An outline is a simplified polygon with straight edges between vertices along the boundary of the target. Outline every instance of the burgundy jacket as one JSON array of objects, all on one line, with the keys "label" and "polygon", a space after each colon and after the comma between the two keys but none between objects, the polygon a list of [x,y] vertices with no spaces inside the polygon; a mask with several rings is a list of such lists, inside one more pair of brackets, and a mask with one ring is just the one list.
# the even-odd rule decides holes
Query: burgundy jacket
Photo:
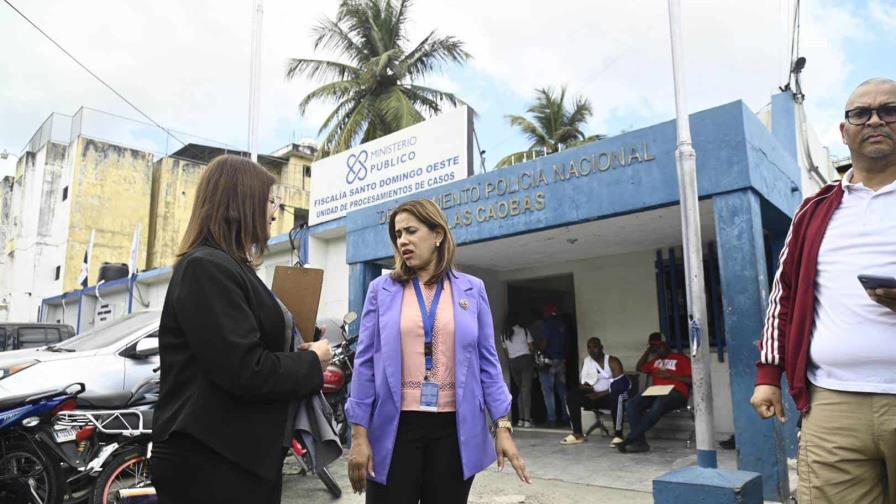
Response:
[{"label": "burgundy jacket", "polygon": [[769,385],[780,386],[781,374],[787,372],[790,392],[799,410],[806,413],[809,409],[809,398],[807,384],[807,370],[809,363],[809,352],[815,316],[815,284],[817,260],[820,247],[831,217],[842,201],[844,190],[839,181],[825,186],[819,192],[803,201],[794,217],[779,259],[779,264],[770,293],[765,324],[760,343],[760,359],[757,363],[757,385]]}]

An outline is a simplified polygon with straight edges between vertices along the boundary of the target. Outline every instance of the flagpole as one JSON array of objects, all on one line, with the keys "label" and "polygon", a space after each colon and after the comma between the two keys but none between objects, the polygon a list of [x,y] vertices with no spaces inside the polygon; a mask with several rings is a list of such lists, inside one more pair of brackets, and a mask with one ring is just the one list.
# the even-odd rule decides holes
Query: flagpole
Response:
[{"label": "flagpole", "polygon": [[139,246],[141,225],[138,223],[134,233],[129,261],[129,276],[128,287],[129,291],[128,306],[128,314],[132,314],[133,302],[133,294],[134,284],[136,280],[136,276],[138,271],[137,265],[139,252]]},{"label": "flagpole", "polygon": [[82,266],[82,273],[79,278],[79,284],[81,287],[79,294],[78,315],[76,329],[76,334],[80,334],[81,315],[84,291],[89,284],[89,269],[95,237],[95,229],[92,229],[90,239],[85,254],[84,263]]},{"label": "flagpole", "polygon": [[252,161],[257,162],[258,152],[257,137],[258,139],[260,88],[261,56],[263,8],[263,0],[253,0],[253,20],[252,24],[250,74],[250,96],[249,119],[249,150]]},{"label": "flagpole", "polygon": [[695,431],[698,466],[705,468],[717,468],[717,459],[713,437],[713,408],[706,304],[696,167],[696,154],[692,145],[688,112],[686,104],[682,53],[680,0],[669,0],[669,11],[677,132],[676,162],[678,176],[686,282],[687,306],[689,321],[690,349],[692,358],[693,398],[695,418]]}]

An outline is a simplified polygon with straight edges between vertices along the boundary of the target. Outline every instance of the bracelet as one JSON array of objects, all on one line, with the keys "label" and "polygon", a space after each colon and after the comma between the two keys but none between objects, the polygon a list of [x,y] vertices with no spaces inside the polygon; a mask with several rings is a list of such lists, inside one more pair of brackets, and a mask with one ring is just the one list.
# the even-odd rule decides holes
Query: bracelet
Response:
[{"label": "bracelet", "polygon": [[493,435],[497,435],[497,429],[502,428],[508,429],[508,431],[512,434],[513,430],[513,426],[511,421],[505,416],[496,420],[494,424]]}]

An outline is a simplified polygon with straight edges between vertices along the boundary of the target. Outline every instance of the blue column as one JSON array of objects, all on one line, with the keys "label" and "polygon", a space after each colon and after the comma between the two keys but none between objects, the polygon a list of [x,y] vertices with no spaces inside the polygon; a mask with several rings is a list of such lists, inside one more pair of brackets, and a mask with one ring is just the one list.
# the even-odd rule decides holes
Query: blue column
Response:
[{"label": "blue column", "polygon": [[[379,264],[362,262],[363,263],[354,263],[349,265],[350,272],[349,277],[349,309],[358,314],[359,318],[363,311],[364,302],[369,284],[382,273],[382,268]],[[359,320],[349,326],[349,331],[353,333],[358,329]]]},{"label": "blue column", "polygon": [[768,292],[768,281],[759,195],[749,189],[713,197],[721,283],[729,357],[730,384],[737,444],[739,469],[762,473],[765,500],[784,501],[790,496],[784,431],[776,420],[761,420],[750,404],[755,378],[755,363],[759,357],[757,344],[763,328]]},{"label": "blue column", "polygon": [[794,161],[798,160],[797,151],[796,106],[792,92],[787,91],[772,96],[771,119],[771,130],[772,134],[784,150],[791,156]]},{"label": "blue column", "polygon": [[[771,272],[771,279],[778,268],[780,252],[783,247],[790,224],[791,218],[782,213],[763,211],[764,226],[767,231],[770,244],[771,261],[772,265]],[[788,422],[783,425],[783,436],[787,457],[796,458],[798,454],[797,426],[800,413],[788,391],[789,387],[786,376],[782,376],[781,391]]]}]

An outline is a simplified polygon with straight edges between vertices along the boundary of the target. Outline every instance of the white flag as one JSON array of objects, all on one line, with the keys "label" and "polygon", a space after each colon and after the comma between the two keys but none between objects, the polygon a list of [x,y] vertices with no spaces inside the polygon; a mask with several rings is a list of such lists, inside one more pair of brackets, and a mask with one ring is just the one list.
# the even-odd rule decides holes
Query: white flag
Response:
[{"label": "white flag", "polygon": [[95,235],[95,230],[92,230],[90,240],[86,249],[82,266],[77,282],[84,288],[88,287],[89,268],[90,260],[94,243]]},{"label": "white flag", "polygon": [[129,270],[129,276],[134,276],[137,272],[137,265],[139,252],[140,240],[140,231],[141,227],[139,223],[138,223],[133,237],[131,250],[130,253],[130,258],[128,266]]}]

